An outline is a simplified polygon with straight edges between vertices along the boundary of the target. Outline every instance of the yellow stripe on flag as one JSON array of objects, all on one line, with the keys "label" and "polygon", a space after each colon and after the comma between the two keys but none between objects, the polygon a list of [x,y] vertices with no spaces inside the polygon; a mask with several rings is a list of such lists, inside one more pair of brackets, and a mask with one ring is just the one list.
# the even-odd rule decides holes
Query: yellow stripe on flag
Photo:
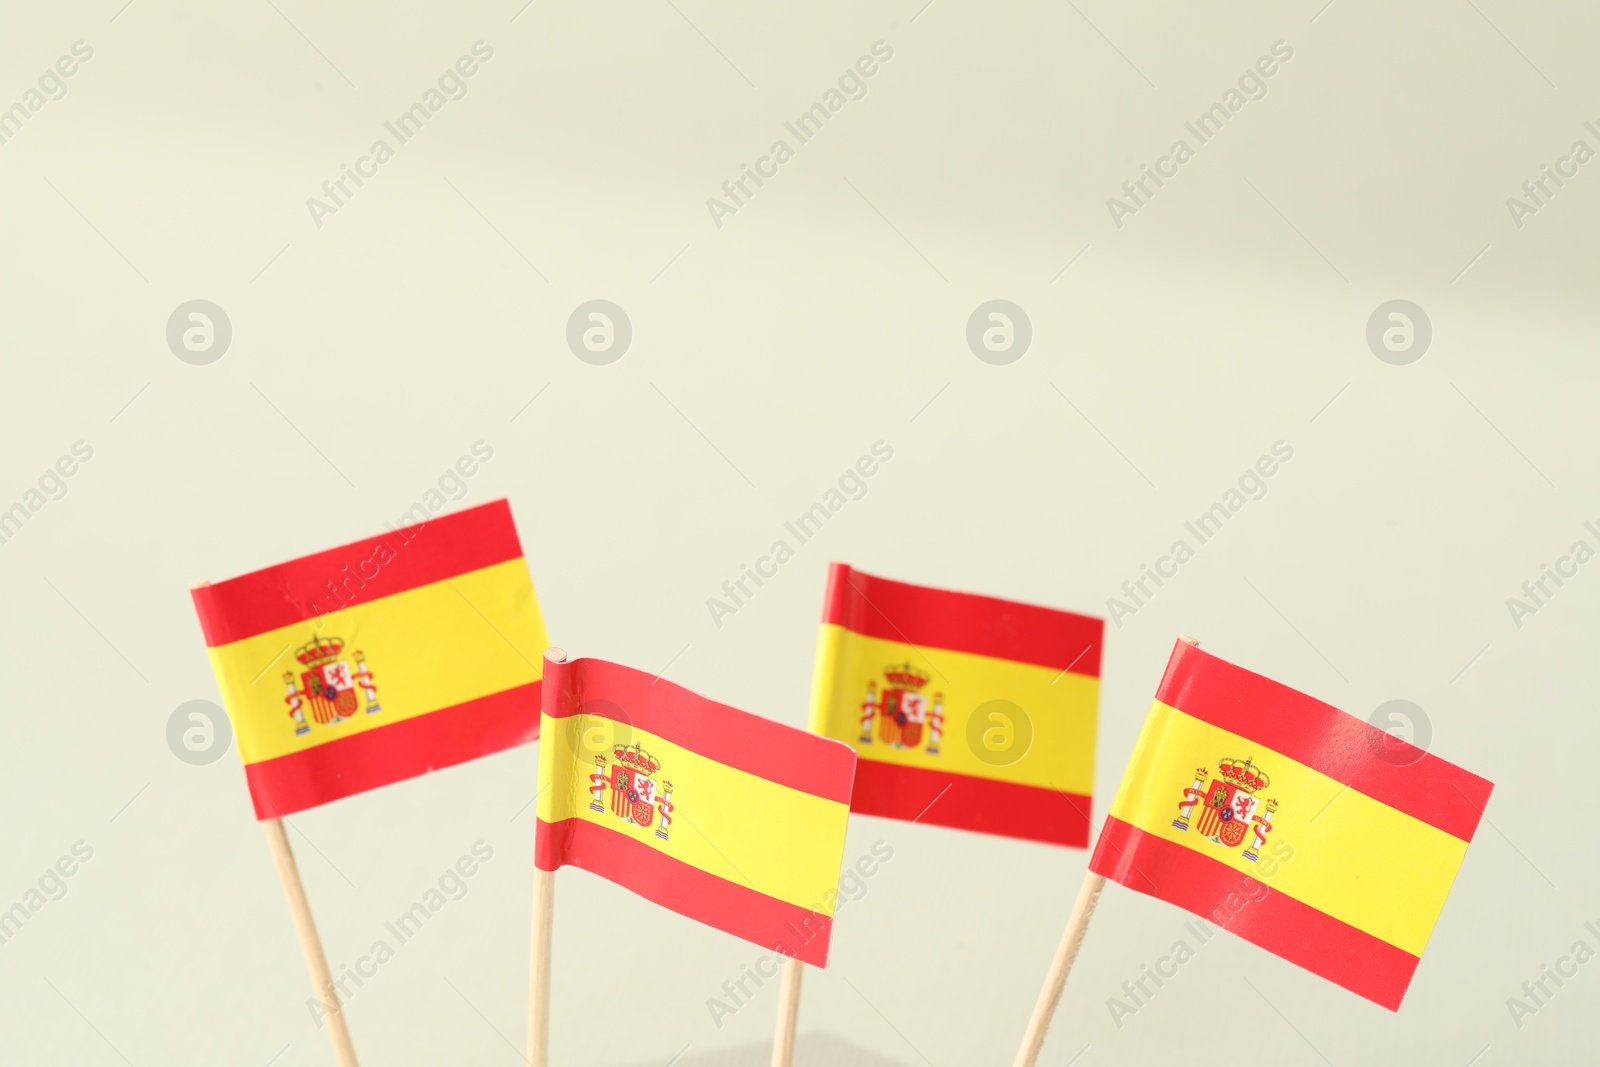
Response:
[{"label": "yellow stripe on flag", "polygon": [[[848,805],[805,793],[716,761],[650,733],[586,712],[562,718],[541,717],[540,778],[552,786],[539,793],[537,817],[548,824],[575,817],[629,837],[707,873],[799,907],[831,916],[837,888],[838,862]],[[596,771],[595,756],[609,754],[614,743],[639,744],[662,765],[657,778],[671,782],[673,810],[669,848],[656,837],[656,824],[642,828],[611,813],[609,786],[600,792],[601,811],[593,811],[590,775]]]},{"label": "yellow stripe on flag", "polygon": [[[821,628],[813,686],[811,731],[852,744],[860,759],[999,780],[1086,795],[1092,794],[1099,679],[1077,673],[948,649],[926,648],[866,636],[827,622]],[[872,743],[861,743],[860,714],[870,681],[882,696],[885,667],[907,663],[922,669],[930,678],[923,691],[943,695],[943,734],[938,755],[927,754],[925,747],[895,748],[878,740],[876,722]],[[1004,765],[979,757],[986,743],[1004,753],[1020,730],[1031,730],[1031,743],[1022,759]]]},{"label": "yellow stripe on flag", "polygon": [[[1148,717],[1109,814],[1155,836],[1189,848],[1267,883],[1280,892],[1414,955],[1421,955],[1466,850],[1467,842],[1378,801],[1292,759],[1157,701]],[[1196,805],[1188,832],[1173,827],[1186,788],[1192,785],[1197,767],[1206,767],[1215,779],[1222,759],[1249,760],[1270,775],[1270,785],[1258,795],[1279,800],[1264,850],[1278,861],[1270,879],[1238,849],[1213,845],[1194,828],[1202,808]],[[1283,855],[1285,845],[1293,849],[1291,858]]]},{"label": "yellow stripe on flag", "polygon": [[[245,764],[278,757],[540,680],[543,648],[548,644],[525,561],[520,557],[208,650]],[[290,672],[298,688],[303,667],[294,659],[294,650],[315,638],[324,639],[340,637],[347,655],[360,649],[373,676],[382,713],[353,717],[297,736],[290,718],[283,675]]]}]

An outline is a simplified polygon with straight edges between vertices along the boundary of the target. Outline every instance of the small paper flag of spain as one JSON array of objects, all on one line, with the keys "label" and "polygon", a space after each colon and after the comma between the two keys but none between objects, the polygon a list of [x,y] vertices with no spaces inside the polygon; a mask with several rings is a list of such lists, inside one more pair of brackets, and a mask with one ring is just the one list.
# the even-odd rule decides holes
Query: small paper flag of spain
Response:
[{"label": "small paper flag of spain", "polygon": [[258,819],[270,819],[537,739],[541,652],[548,642],[508,503],[501,500],[192,590],[193,598],[246,773]]},{"label": "small paper flag of spain", "polygon": [[1172,656],[1091,858],[1090,870],[1133,889],[1169,901],[1393,1011],[1398,1009],[1491,794],[1492,783],[1322,702],[1179,641]]},{"label": "small paper flag of spain", "polygon": [[830,569],[814,677],[811,730],[850,743],[860,758],[851,808],[856,812],[1077,847],[1088,846],[1104,620],[1027,604],[879,579],[836,562]]},{"label": "small paper flag of spain", "polygon": [[604,660],[545,657],[535,863],[544,872],[569,864],[589,870],[669,909],[806,963],[826,966],[841,871],[855,758],[848,747],[707,699],[657,677]]}]

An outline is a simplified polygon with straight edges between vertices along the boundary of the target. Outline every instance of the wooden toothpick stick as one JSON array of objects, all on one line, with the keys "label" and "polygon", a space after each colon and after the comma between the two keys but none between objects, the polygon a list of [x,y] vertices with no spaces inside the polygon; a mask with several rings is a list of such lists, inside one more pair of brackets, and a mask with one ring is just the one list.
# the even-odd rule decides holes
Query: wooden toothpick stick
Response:
[{"label": "wooden toothpick stick", "polygon": [[[528,1067],[548,1067],[551,960],[555,872],[536,868],[534,872],[529,1015],[529,1035],[527,1057]],[[566,662],[566,653],[560,648],[553,647],[545,651],[545,657],[554,662]],[[552,784],[540,782],[541,792]]]},{"label": "wooden toothpick stick", "polygon": [[550,1002],[550,958],[552,938],[555,871],[534,870],[532,957],[530,990],[528,1067],[548,1067],[549,1010]]},{"label": "wooden toothpick stick", "polygon": [[303,954],[309,969],[318,1000],[327,1012],[323,1020],[329,1034],[338,1067],[358,1067],[345,1017],[331,975],[293,854],[281,818],[273,818],[262,822],[289,905]]},{"label": "wooden toothpick stick", "polygon": [[[1049,1026],[1082,943],[1086,930],[1106,881],[1105,877],[1091,871],[1086,874],[1032,1015],[1021,1047],[1014,1062],[1014,1067],[1035,1067]],[[1198,640],[1181,634],[1180,639],[1193,646],[1198,646]]]},{"label": "wooden toothpick stick", "polygon": [[797,958],[785,958],[780,985],[777,1021],[771,1063],[772,1067],[792,1067],[801,987],[804,965]]},{"label": "wooden toothpick stick", "polygon": [[1015,1061],[1015,1067],[1035,1067],[1049,1026],[1083,940],[1089,922],[1106,880],[1103,876],[1091,872],[1086,875],[1041,991],[1021,1047]]}]

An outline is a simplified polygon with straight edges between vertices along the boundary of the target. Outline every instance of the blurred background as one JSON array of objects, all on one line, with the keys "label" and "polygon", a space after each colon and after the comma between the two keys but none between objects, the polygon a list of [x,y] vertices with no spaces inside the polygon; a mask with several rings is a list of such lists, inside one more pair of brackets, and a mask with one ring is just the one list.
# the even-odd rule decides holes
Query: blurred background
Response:
[{"label": "blurred background", "polygon": [[[826,564],[1108,616],[1095,816],[1108,804],[1176,635],[1395,730],[1498,785],[1401,1013],[1391,1014],[1234,937],[1217,936],[1131,1016],[1122,985],[1187,936],[1187,913],[1129,891],[1105,893],[1041,1061],[1054,1067],[1205,1061],[1469,1066],[1592,1062],[1600,991],[1600,870],[1586,825],[1597,745],[1591,639],[1600,616],[1600,454],[1593,402],[1600,81],[1590,55],[1600,18],[1589,5],[1488,0],[1194,4],[895,2],[738,5],[700,0],[315,5],[301,0],[11,5],[0,18],[0,396],[0,624],[5,670],[0,907],[27,912],[0,944],[0,1059],[13,1064],[330,1065],[291,923],[223,721],[202,752],[174,740],[190,702],[219,700],[187,588],[368,535],[405,514],[510,497],[552,639],[803,726]],[[334,971],[363,965],[392,921],[480,841],[494,852],[465,890],[361,983],[346,1008],[364,1064],[517,1064],[525,1041],[535,750],[530,746],[295,815],[290,833]],[[1009,1064],[1088,860],[1084,852],[857,817],[846,859],[885,843],[894,854],[840,912],[832,966],[805,979],[801,1064]],[[763,954],[574,869],[559,878],[552,1055],[557,1064],[648,1067],[765,1064],[777,983],[722,1015],[710,1005]],[[735,614],[715,619],[707,604],[880,440],[894,457]],[[1152,597],[1123,591],[1181,538],[1196,552]],[[1238,487],[1247,502],[1203,545],[1184,526]],[[1239,479],[1276,446],[1293,454],[1259,490]],[[453,468],[476,448],[493,454],[467,478]]]}]

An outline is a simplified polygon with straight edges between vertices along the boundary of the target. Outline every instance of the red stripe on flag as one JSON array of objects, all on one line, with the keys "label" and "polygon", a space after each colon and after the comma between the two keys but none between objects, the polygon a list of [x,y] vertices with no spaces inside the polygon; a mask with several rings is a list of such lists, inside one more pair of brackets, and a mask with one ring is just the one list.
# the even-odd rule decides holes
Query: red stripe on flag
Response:
[{"label": "red stripe on flag", "polygon": [[920,646],[946,649],[1039,665],[1099,678],[1104,629],[1104,619],[1004,599],[909,584],[868,575],[840,562],[831,564],[822,620],[870,637]]},{"label": "red stripe on flag", "polygon": [[523,556],[507,500],[500,500],[313,554],[227,580],[194,588],[191,592],[208,647],[216,647],[297,622]]},{"label": "red stripe on flag", "polygon": [[1149,834],[1109,815],[1089,865],[1091,870],[1132,889],[1168,901],[1392,1011],[1397,1011],[1419,962],[1419,958],[1189,848]]},{"label": "red stripe on flag", "polygon": [[566,864],[583,868],[662,906],[707,925],[818,967],[826,967],[831,939],[832,917],[777,899],[685,863],[628,836],[580,818],[569,818],[553,824],[540,820],[536,840],[535,866],[550,872]]},{"label": "red stripe on flag", "polygon": [[[644,731],[730,767],[821,798],[849,804],[855,752],[845,743],[812,735],[789,726],[708,699],[657,676],[603,660],[583,658],[562,663],[545,660],[547,691],[554,694],[545,714],[558,719],[581,713],[602,717]],[[607,694],[604,699],[587,699],[589,691]]]},{"label": "red stripe on flag", "polygon": [[535,682],[335,740],[284,756],[244,765],[257,818],[263,820],[285,815],[538,739],[540,684]]},{"label": "red stripe on flag", "polygon": [[1489,781],[1405,742],[1333,706],[1219,658],[1178,640],[1155,699],[1194,717],[1272,749],[1389,806],[1466,841],[1471,841],[1494,786]]},{"label": "red stripe on flag", "polygon": [[974,776],[890,764],[863,758],[858,762],[851,806],[853,812],[1081,848],[1088,846],[1091,800],[1088,796]]}]

